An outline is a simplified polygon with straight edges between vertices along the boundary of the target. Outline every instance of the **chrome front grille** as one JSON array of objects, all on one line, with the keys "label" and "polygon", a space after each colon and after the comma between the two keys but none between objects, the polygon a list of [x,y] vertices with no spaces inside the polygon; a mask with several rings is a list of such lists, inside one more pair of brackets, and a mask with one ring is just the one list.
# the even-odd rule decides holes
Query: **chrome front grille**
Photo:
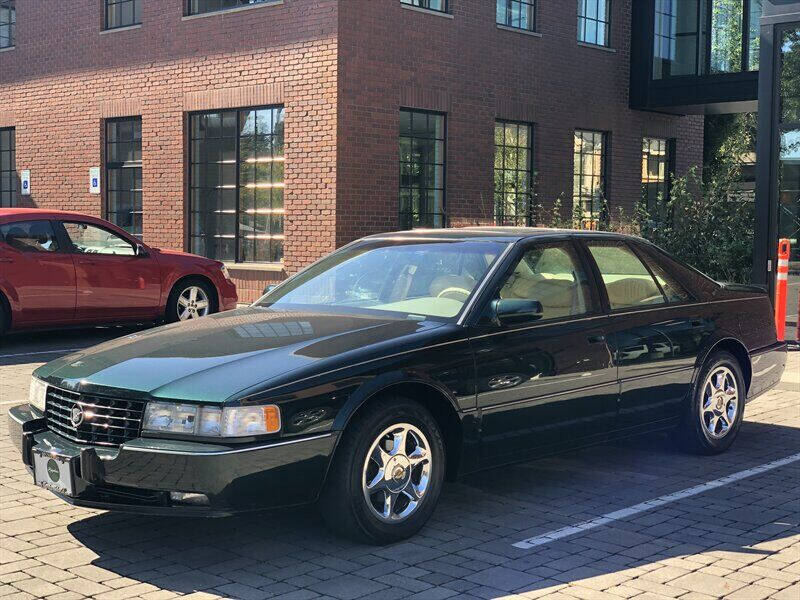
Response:
[{"label": "chrome front grille", "polygon": [[84,394],[48,387],[46,397],[46,417],[48,428],[59,435],[76,442],[94,445],[117,446],[126,441],[139,436],[145,405],[143,401],[119,399]]}]

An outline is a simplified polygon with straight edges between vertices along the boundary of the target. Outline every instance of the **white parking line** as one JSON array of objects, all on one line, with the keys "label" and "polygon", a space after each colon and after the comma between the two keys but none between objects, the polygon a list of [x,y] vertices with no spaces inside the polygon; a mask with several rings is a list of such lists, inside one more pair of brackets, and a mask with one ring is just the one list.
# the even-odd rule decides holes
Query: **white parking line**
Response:
[{"label": "white parking line", "polygon": [[0,359],[5,358],[17,357],[22,356],[29,356],[45,354],[66,353],[75,352],[84,348],[74,348],[72,349],[61,349],[44,351],[28,352],[13,354],[0,355]]},{"label": "white parking line", "polygon": [[539,546],[579,533],[594,529],[615,521],[625,519],[637,514],[680,500],[706,492],[710,490],[796,462],[800,460],[800,452],[793,455],[726,476],[721,478],[637,504],[633,506],[611,512],[594,519],[582,522],[514,543],[513,546],[522,549],[529,549]]}]

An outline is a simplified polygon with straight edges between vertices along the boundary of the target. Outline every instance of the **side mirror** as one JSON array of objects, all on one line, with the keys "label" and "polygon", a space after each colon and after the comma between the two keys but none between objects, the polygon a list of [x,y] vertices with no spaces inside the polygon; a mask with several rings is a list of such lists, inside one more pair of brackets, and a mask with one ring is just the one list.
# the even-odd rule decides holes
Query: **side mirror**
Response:
[{"label": "side mirror", "polygon": [[147,249],[142,245],[141,244],[137,244],[135,250],[135,255],[140,258],[145,258],[149,257],[149,253]]},{"label": "side mirror", "polygon": [[496,321],[501,324],[508,325],[522,324],[536,321],[542,318],[543,314],[543,308],[540,302],[535,300],[517,299],[497,299],[492,302],[492,311]]},{"label": "side mirror", "polygon": [[266,285],[263,291],[263,295],[269,293],[275,289],[278,285],[279,284],[269,284],[267,285]]}]

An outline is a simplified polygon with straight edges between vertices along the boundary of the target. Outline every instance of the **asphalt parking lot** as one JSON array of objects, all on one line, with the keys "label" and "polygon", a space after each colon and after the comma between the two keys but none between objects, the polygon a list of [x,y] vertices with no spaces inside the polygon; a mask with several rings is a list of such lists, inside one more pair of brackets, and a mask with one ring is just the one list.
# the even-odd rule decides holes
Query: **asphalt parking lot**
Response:
[{"label": "asphalt parking lot", "polygon": [[18,335],[0,344],[0,599],[30,598],[120,600],[130,598],[162,600],[180,596],[195,598],[407,598],[637,598],[727,598],[800,600],[800,351],[790,354],[791,363],[779,388],[748,404],[740,437],[730,452],[716,457],[689,456],[673,450],[665,436],[641,438],[499,469],[446,485],[438,511],[422,533],[406,543],[382,547],[356,545],[329,535],[312,508],[215,520],[195,520],[142,517],[73,508],[34,485],[7,438],[7,408],[26,399],[29,373],[38,365],[72,350],[127,333],[129,328]]}]

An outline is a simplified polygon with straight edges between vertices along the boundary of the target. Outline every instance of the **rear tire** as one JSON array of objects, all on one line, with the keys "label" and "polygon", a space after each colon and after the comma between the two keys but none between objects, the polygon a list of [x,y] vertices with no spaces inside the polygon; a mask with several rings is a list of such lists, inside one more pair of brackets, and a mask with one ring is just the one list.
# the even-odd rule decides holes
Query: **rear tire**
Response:
[{"label": "rear tire", "polygon": [[746,397],[746,388],[738,360],[731,353],[720,351],[709,356],[701,369],[690,400],[686,405],[680,424],[675,433],[676,440],[683,449],[692,453],[710,455],[723,452],[731,446],[737,435],[742,423]]},{"label": "rear tire", "polygon": [[400,541],[417,533],[431,517],[440,496],[445,472],[445,447],[439,426],[428,410],[413,400],[399,396],[390,396],[372,403],[347,426],[337,449],[318,505],[322,516],[333,531],[361,542],[384,544]]},{"label": "rear tire", "polygon": [[203,279],[191,277],[179,281],[172,289],[168,298],[165,313],[165,319],[167,323],[190,320],[218,312],[218,300],[216,292],[213,287]]}]

